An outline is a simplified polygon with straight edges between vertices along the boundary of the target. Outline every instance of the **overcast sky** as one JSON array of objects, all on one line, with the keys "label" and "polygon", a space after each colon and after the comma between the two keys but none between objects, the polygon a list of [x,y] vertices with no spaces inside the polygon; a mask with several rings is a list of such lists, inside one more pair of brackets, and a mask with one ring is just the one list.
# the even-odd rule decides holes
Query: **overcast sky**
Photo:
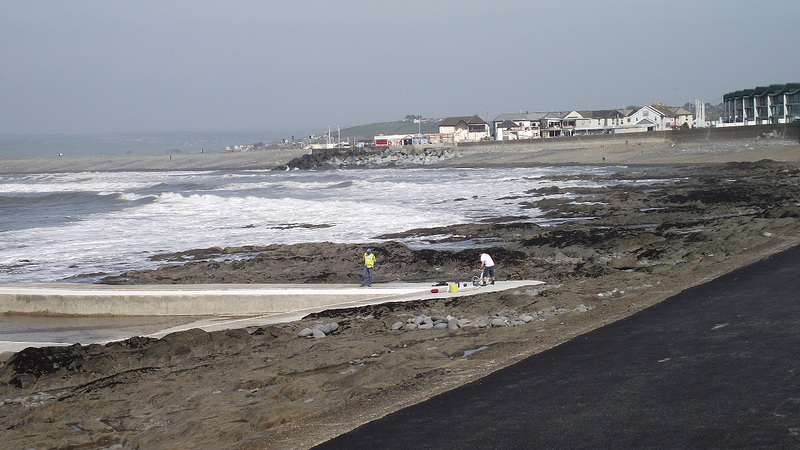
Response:
[{"label": "overcast sky", "polygon": [[581,109],[607,109],[661,102],[677,107],[696,98],[716,104],[726,92],[776,83],[800,82],[800,1],[772,1],[524,1],[498,0],[308,1],[227,1],[5,0],[0,3],[0,133],[79,133],[149,131],[229,131],[312,132],[367,123],[398,120],[409,114],[438,117],[478,114],[488,121],[501,113]]}]

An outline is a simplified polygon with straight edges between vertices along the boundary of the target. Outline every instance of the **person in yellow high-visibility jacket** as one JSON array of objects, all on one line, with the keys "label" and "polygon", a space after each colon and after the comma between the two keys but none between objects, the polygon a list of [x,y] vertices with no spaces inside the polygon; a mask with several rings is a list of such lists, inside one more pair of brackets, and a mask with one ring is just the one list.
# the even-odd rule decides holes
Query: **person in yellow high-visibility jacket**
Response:
[{"label": "person in yellow high-visibility jacket", "polygon": [[368,281],[368,286],[372,287],[373,277],[373,269],[376,262],[376,257],[372,252],[372,248],[368,248],[364,254],[364,270],[360,286],[364,286],[366,281]]}]

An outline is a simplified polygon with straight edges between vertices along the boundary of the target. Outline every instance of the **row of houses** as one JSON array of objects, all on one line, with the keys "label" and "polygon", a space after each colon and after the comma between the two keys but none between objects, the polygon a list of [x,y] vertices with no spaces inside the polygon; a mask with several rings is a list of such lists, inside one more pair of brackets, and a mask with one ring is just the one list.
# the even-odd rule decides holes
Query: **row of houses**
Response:
[{"label": "row of houses", "polygon": [[692,112],[682,107],[668,107],[664,105],[651,105],[636,110],[628,109],[573,111],[538,113],[500,114],[491,124],[492,136],[497,140],[505,140],[551,138],[568,136],[653,131],[693,126],[694,118]]},{"label": "row of houses", "polygon": [[788,83],[786,84],[776,84],[731,92],[723,96],[723,103],[724,113],[723,120],[725,124],[739,125],[770,124],[787,123],[800,121],[800,83]]},{"label": "row of houses", "polygon": [[[477,115],[448,117],[438,125],[438,133],[413,135],[375,136],[374,145],[401,145],[439,143],[452,143],[487,140],[515,140],[549,138],[584,135],[656,131],[690,127],[705,127],[705,103],[697,102],[698,117],[684,107],[671,107],[661,104],[655,104],[636,109],[625,109],[545,112],[500,114],[490,124]],[[800,83],[786,83],[759,87],[732,92],[723,96],[723,116],[713,126],[734,126],[787,123],[800,121]]]},{"label": "row of houses", "polygon": [[664,105],[649,105],[636,110],[629,109],[520,113],[500,114],[490,124],[477,115],[447,117],[438,125],[438,133],[421,135],[379,135],[374,137],[374,145],[383,146],[470,142],[486,140],[513,140],[551,138],[584,135],[655,131],[694,126],[693,112],[681,107],[668,107]]}]

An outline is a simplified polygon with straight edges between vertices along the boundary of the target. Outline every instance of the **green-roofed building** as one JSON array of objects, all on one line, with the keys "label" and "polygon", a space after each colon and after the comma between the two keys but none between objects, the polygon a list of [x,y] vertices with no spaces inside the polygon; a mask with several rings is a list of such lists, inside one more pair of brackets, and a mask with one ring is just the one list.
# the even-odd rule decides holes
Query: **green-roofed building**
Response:
[{"label": "green-roofed building", "polygon": [[776,84],[731,92],[723,96],[724,110],[724,123],[748,125],[788,123],[800,120],[800,83],[788,83],[786,84]]}]

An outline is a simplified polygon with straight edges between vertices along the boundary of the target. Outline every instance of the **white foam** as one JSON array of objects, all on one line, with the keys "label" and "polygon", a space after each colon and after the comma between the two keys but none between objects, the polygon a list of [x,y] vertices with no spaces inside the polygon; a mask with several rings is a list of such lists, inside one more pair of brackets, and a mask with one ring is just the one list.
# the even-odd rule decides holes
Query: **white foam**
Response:
[{"label": "white foam", "polygon": [[420,228],[441,227],[505,216],[531,216],[534,221],[540,210],[519,207],[521,202],[529,202],[543,197],[529,192],[548,186],[572,187],[594,185],[593,180],[553,178],[549,175],[584,172],[587,168],[552,168],[436,169],[399,169],[310,172],[120,172],[31,175],[4,177],[0,189],[31,195],[59,191],[118,193],[111,208],[106,201],[102,210],[70,216],[69,198],[61,211],[71,220],[15,230],[0,230],[0,282],[54,281],[86,273],[118,274],[127,270],[151,268],[162,263],[150,261],[152,255],[200,248],[309,242],[374,242],[377,236]]}]

